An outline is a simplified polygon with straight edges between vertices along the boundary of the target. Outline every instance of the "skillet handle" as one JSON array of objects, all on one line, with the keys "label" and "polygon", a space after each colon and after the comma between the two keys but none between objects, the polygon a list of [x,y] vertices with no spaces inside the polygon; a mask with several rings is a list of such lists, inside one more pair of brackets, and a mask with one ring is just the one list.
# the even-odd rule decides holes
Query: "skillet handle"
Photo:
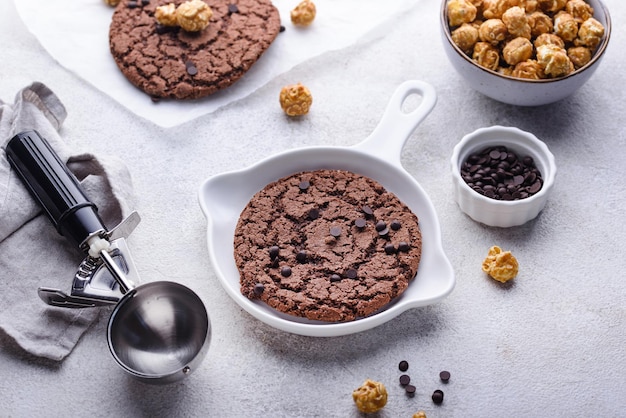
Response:
[{"label": "skillet handle", "polygon": [[[401,152],[410,135],[432,110],[436,104],[437,96],[435,89],[428,83],[416,80],[409,80],[398,86],[392,96],[380,121],[372,133],[363,141],[352,147],[377,157],[400,164]],[[414,94],[421,96],[421,100],[418,107],[406,113],[402,108],[407,98]]]}]

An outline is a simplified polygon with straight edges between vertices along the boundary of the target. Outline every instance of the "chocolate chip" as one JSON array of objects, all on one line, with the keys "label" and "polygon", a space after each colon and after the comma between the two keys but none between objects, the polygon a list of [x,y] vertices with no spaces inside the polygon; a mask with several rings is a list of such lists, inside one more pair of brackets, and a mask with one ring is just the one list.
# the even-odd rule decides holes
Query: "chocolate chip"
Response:
[{"label": "chocolate chip", "polygon": [[386,254],[390,255],[396,253],[396,249],[394,245],[390,243],[389,243],[385,245],[384,249]]},{"label": "chocolate chip", "polygon": [[444,394],[443,391],[439,390],[435,390],[432,395],[432,399],[435,404],[440,404],[442,403],[444,398]]},{"label": "chocolate chip", "polygon": [[238,13],[239,11],[237,5],[233,4],[229,4],[228,8],[228,12],[229,14]]},{"label": "chocolate chip", "polygon": [[309,209],[308,215],[309,219],[314,220],[318,218],[319,216],[319,210],[314,208],[310,210]]},{"label": "chocolate chip", "polygon": [[357,276],[357,271],[354,269],[348,269],[346,272],[346,277],[350,278],[351,279],[355,279]]},{"label": "chocolate chip", "polygon": [[341,277],[337,274],[332,274],[330,277],[330,281],[332,282],[336,282],[341,281]]},{"label": "chocolate chip", "polygon": [[401,227],[401,223],[397,220],[393,220],[390,224],[391,229],[395,231],[399,230]]},{"label": "chocolate chip", "polygon": [[261,283],[256,283],[253,289],[255,295],[260,295],[264,292],[265,288],[263,284]]},{"label": "chocolate chip", "polygon": [[385,228],[382,230],[378,231],[379,236],[385,237],[386,236],[389,234],[389,228]]},{"label": "chocolate chip", "polygon": [[410,376],[404,374],[400,376],[399,381],[402,386],[405,386],[409,384],[410,382]]},{"label": "chocolate chip", "polygon": [[281,25],[279,29],[279,32],[284,32],[286,30],[285,26]]},{"label": "chocolate chip", "polygon": [[143,6],[146,6],[150,4],[150,0],[142,0],[141,2]]},{"label": "chocolate chip", "polygon": [[365,215],[369,217],[371,217],[373,215],[373,211],[369,206],[365,205],[366,206],[362,206],[362,210]]},{"label": "chocolate chip", "polygon": [[412,396],[414,395],[416,391],[416,387],[413,385],[409,385],[411,384],[407,385],[406,385],[405,389],[406,393],[410,396]]},{"label": "chocolate chip", "polygon": [[134,8],[138,7],[138,3],[136,1],[132,1],[132,0],[127,3],[127,8],[133,9]]},{"label": "chocolate chip", "polygon": [[451,376],[449,371],[441,371],[439,375],[442,382],[447,383],[449,380]]},{"label": "chocolate chip", "polygon": [[303,250],[300,250],[296,255],[296,260],[301,263],[305,263],[307,260],[307,252]]},{"label": "chocolate chip", "polygon": [[280,272],[283,277],[287,277],[291,276],[292,272],[291,268],[287,266],[283,266],[285,267],[282,267]]},{"label": "chocolate chip", "polygon": [[366,220],[362,218],[359,218],[355,220],[354,223],[357,228],[361,229],[365,227],[367,222],[366,221]]},{"label": "chocolate chip", "polygon": [[399,366],[399,370],[404,372],[408,370],[409,366],[408,362],[403,360],[403,361],[400,362],[398,368]]},{"label": "chocolate chip", "polygon": [[398,250],[402,252],[407,252],[410,250],[410,246],[408,243],[401,241],[398,245]]},{"label": "chocolate chip", "polygon": [[192,76],[195,76],[198,72],[198,71],[194,63],[190,61],[187,61],[185,65],[186,65],[186,69],[188,74]]},{"label": "chocolate chip", "polygon": [[330,232],[331,236],[335,237],[339,237],[340,236],[342,231],[341,228],[342,227],[334,226],[330,228]]},{"label": "chocolate chip", "polygon": [[303,181],[301,181],[298,186],[301,191],[306,191],[310,186],[310,182],[305,180]]},{"label": "chocolate chip", "polygon": [[383,221],[381,220],[377,222],[375,226],[376,230],[377,231],[379,232],[383,230],[387,227],[386,223]]},{"label": "chocolate chip", "polygon": [[280,251],[278,246],[271,246],[269,249],[269,253],[270,259],[274,260],[279,254],[279,250]]}]

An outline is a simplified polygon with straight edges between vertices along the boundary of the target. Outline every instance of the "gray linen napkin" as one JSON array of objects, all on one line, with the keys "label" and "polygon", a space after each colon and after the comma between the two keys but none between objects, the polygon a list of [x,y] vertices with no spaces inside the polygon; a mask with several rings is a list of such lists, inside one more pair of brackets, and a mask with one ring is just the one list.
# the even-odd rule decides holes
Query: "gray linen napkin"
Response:
[{"label": "gray linen napkin", "polygon": [[0,329],[26,351],[34,355],[60,361],[68,355],[91,324],[98,319],[101,308],[70,309],[47,306],[38,296],[37,289],[42,286],[55,288],[69,292],[77,267],[84,256],[81,251],[59,234],[9,165],[4,149],[7,142],[18,132],[36,129],[49,143],[80,181],[88,197],[97,205],[104,224],[111,229],[131,212],[132,188],[129,172],[119,160],[108,157],[96,157],[90,154],[74,154],[63,141],[58,132],[66,116],[66,110],[54,93],[42,83],[35,82],[18,93],[13,104],[0,101],[0,217]]}]

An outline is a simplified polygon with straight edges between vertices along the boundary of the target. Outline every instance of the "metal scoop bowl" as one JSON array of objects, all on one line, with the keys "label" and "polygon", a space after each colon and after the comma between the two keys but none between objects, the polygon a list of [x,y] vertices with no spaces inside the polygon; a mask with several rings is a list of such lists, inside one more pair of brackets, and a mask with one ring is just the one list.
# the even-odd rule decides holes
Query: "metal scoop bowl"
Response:
[{"label": "metal scoop bowl", "polygon": [[69,308],[81,308],[108,305],[115,305],[108,324],[107,338],[110,351],[120,366],[134,377],[145,382],[163,384],[180,380],[194,371],[206,356],[211,336],[210,321],[204,304],[192,290],[175,282],[159,281],[136,286],[138,275],[126,243],[126,238],[139,222],[138,214],[133,212],[111,231],[107,229],[98,215],[96,206],[88,199],[78,181],[46,141],[35,131],[27,131],[16,135],[7,143],[6,152],[8,160],[60,233],[76,244],[87,256],[80,266],[74,278],[70,295],[56,289],[38,288],[39,296],[50,305]]}]

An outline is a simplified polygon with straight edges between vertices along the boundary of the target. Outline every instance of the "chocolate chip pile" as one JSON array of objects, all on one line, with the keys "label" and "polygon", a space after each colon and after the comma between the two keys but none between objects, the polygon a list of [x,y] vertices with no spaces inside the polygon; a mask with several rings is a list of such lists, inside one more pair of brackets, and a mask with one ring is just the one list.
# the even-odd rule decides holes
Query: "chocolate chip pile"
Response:
[{"label": "chocolate chip pile", "polygon": [[473,190],[487,197],[498,200],[510,201],[528,198],[541,190],[543,183],[543,179],[540,172],[535,165],[533,158],[529,156],[525,156],[520,159],[515,153],[504,146],[493,146],[471,155],[467,159],[460,168],[462,178]]},{"label": "chocolate chip pile", "polygon": [[[404,387],[406,393],[409,397],[413,397],[415,394],[417,389],[415,385],[410,384],[411,380],[410,376],[406,373],[399,376],[399,381],[400,385]],[[431,396],[432,402],[438,405],[443,404],[444,397],[444,393],[441,389],[436,389]],[[444,370],[439,373],[439,376],[442,383],[446,384],[449,382],[451,375],[449,371]],[[399,364],[398,368],[402,372],[407,372],[409,368],[409,364],[406,360],[402,360]]]}]

